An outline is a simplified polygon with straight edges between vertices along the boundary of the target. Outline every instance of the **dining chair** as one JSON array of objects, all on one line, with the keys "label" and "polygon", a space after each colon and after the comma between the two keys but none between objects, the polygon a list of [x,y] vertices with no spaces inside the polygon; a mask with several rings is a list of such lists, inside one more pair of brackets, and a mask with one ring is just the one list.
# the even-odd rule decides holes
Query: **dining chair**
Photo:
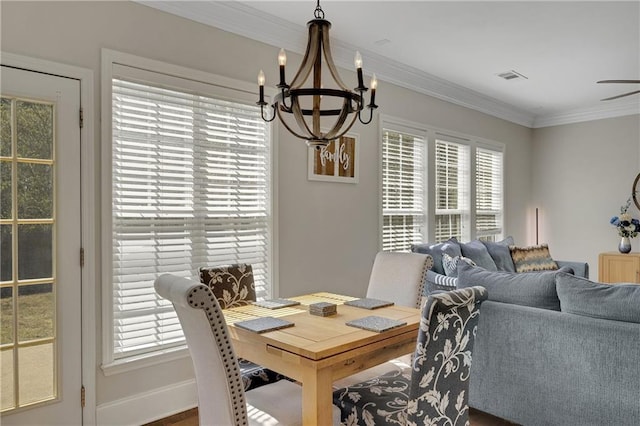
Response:
[{"label": "dining chair", "polygon": [[348,387],[334,391],[334,404],[341,408],[341,422],[351,425],[410,425],[421,424],[449,426],[468,425],[468,396],[470,369],[481,304],[488,296],[485,288],[477,286],[428,296],[423,311],[411,369],[407,371],[394,371]]},{"label": "dining chair", "polygon": [[[429,254],[394,252],[378,252],[374,260],[367,290],[366,297],[390,301],[401,306],[420,308],[423,301],[425,279],[427,271],[433,267],[433,259]],[[410,367],[411,355],[406,355],[338,380],[334,384],[334,388],[344,388],[390,371],[400,371]]]},{"label": "dining chair", "polygon": [[[237,264],[213,267],[203,267],[199,268],[200,281],[211,289],[219,304],[222,309],[248,305],[256,301],[256,292],[252,264]],[[287,378],[285,376],[245,359],[238,358],[244,389],[246,391]]]},{"label": "dining chair", "polygon": [[[237,360],[228,331],[222,310],[216,298],[209,287],[198,282],[168,274],[163,274],[155,280],[154,286],[157,293],[172,303],[179,319],[193,363],[197,388],[199,424],[203,426],[219,425],[224,426],[233,426],[302,425],[302,398],[300,386],[287,380],[281,380],[245,392]],[[339,423],[339,410],[334,406],[334,425]]]},{"label": "dining chair", "polygon": [[391,301],[401,306],[420,308],[426,274],[433,265],[433,259],[430,255],[417,253],[389,252],[379,252],[376,256],[372,268],[366,295],[368,297]]}]

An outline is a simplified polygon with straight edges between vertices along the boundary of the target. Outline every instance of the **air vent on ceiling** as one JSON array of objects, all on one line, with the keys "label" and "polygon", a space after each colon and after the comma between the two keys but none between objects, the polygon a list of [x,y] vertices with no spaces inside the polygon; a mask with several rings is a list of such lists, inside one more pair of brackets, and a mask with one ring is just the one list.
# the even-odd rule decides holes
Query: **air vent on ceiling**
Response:
[{"label": "air vent on ceiling", "polygon": [[528,79],[528,77],[527,77],[522,74],[518,72],[513,70],[508,71],[497,74],[500,77],[506,80],[511,80],[525,78],[523,79]]}]

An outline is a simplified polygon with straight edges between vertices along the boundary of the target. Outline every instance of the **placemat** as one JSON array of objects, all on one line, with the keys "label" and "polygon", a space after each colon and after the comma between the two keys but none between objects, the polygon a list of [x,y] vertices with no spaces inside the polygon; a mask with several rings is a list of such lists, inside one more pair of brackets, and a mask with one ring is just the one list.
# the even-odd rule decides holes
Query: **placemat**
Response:
[{"label": "placemat", "polygon": [[343,304],[347,305],[367,309],[375,309],[394,305],[394,302],[386,301],[373,298],[362,298],[349,301],[347,301]]},{"label": "placemat", "polygon": [[292,300],[279,298],[270,299],[254,302],[255,305],[258,306],[270,309],[276,309],[293,306],[300,305],[300,302]]},{"label": "placemat", "polygon": [[237,322],[234,323],[235,326],[243,328],[260,334],[271,331],[277,330],[294,326],[294,323],[279,318],[269,317],[263,317],[259,318]]},{"label": "placemat", "polygon": [[378,316],[368,316],[361,318],[357,319],[346,322],[346,325],[363,329],[370,331],[378,332],[382,332],[398,327],[408,324],[406,321],[396,320]]}]

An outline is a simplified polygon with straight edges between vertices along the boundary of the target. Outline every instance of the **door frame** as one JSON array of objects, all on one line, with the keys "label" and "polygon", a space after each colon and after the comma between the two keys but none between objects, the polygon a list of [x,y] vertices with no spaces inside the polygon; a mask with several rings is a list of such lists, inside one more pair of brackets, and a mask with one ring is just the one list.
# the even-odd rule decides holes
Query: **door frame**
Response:
[{"label": "door frame", "polygon": [[81,160],[81,243],[84,250],[85,261],[81,272],[82,322],[81,328],[82,380],[85,390],[85,406],[82,411],[83,425],[92,426],[96,424],[96,300],[96,263],[99,258],[97,251],[95,215],[95,184],[96,180],[94,163],[95,143],[94,118],[95,114],[94,91],[94,70],[1,51],[0,56],[2,64],[22,69],[76,79],[80,81],[80,104],[83,111],[83,125],[80,131]]}]

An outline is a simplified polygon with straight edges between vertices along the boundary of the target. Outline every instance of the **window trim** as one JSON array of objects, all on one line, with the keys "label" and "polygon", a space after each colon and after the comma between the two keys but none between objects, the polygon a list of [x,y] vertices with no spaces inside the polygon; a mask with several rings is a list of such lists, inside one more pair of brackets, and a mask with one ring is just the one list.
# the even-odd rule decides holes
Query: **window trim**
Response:
[{"label": "window trim", "polygon": [[[113,299],[112,269],[108,266],[112,264],[112,253],[111,240],[112,222],[110,218],[112,214],[112,125],[112,79],[114,75],[114,66],[125,66],[190,81],[196,84],[214,85],[223,89],[231,89],[253,95],[256,87],[250,83],[172,64],[108,49],[101,49],[101,120],[103,124],[101,132],[102,143],[101,154],[101,231],[102,270],[101,279],[102,288],[101,297],[102,321],[101,329],[102,335],[102,357],[101,368],[106,376],[145,367],[188,356],[185,345],[114,360],[113,323],[113,308],[111,304]],[[278,200],[277,147],[278,143],[277,126],[269,125],[271,145],[271,198],[270,203],[272,240],[269,255],[272,261],[270,274],[271,292],[274,297],[279,295],[278,278]],[[269,99],[276,93],[273,89],[267,89],[265,95]]]},{"label": "window trim", "polygon": [[502,237],[509,234],[506,229],[507,215],[507,206],[505,202],[507,188],[505,184],[507,151],[506,144],[488,139],[440,128],[426,124],[422,124],[391,116],[381,114],[378,129],[379,141],[378,145],[379,161],[379,181],[378,196],[379,224],[378,228],[379,236],[379,251],[383,246],[383,237],[382,233],[384,217],[382,208],[383,194],[383,130],[388,129],[423,137],[426,142],[426,154],[424,208],[426,222],[422,234],[423,242],[434,242],[436,225],[435,216],[436,197],[435,190],[436,175],[435,158],[435,140],[440,137],[451,142],[469,146],[468,158],[469,164],[469,199],[469,230],[470,240],[477,239],[476,224],[476,150],[480,148],[502,153],[503,158],[502,167],[502,225],[501,223]]}]

